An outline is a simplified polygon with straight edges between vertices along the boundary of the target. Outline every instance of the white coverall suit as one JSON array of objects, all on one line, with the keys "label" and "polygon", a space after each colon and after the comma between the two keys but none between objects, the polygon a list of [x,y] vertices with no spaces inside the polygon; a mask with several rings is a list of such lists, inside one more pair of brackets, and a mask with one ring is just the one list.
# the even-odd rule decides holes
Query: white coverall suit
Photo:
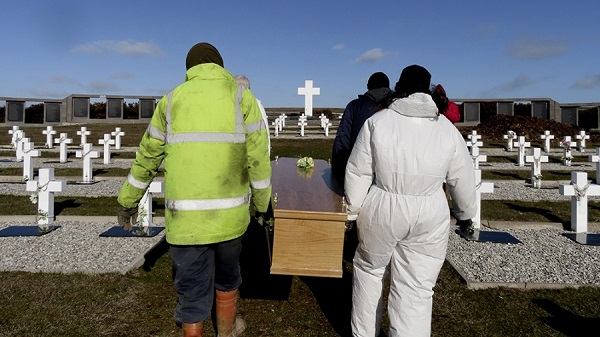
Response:
[{"label": "white coverall suit", "polygon": [[446,182],[453,200],[455,216],[462,221],[476,216],[476,201],[474,168],[463,137],[453,124],[446,118],[437,114],[438,109],[429,94],[415,93],[406,98],[397,99],[386,109],[380,111],[367,120],[361,130],[346,167],[345,190],[348,203],[348,220],[357,220],[359,243],[354,259],[352,324],[353,336],[377,336],[380,330],[383,276],[390,261],[391,281],[388,302],[388,313],[390,320],[390,336],[430,336],[433,288],[445,259],[449,236],[450,216],[447,198],[442,186]]}]

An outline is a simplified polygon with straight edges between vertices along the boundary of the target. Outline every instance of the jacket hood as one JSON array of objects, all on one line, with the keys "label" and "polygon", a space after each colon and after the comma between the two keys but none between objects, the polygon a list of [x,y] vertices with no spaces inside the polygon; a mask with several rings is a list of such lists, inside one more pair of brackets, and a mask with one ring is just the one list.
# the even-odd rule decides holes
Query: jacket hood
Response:
[{"label": "jacket hood", "polygon": [[384,87],[382,88],[378,88],[367,91],[364,95],[359,95],[359,97],[361,96],[365,96],[371,99],[377,103],[381,102],[384,99],[390,94],[393,92],[388,88]]},{"label": "jacket hood", "polygon": [[210,79],[216,79],[225,78],[233,80],[233,76],[224,68],[216,64],[212,63],[204,63],[192,67],[186,72],[185,81],[188,81],[195,78]]},{"label": "jacket hood", "polygon": [[404,116],[422,118],[433,118],[438,117],[438,108],[430,95],[422,93],[415,93],[407,97],[395,100],[388,108]]}]

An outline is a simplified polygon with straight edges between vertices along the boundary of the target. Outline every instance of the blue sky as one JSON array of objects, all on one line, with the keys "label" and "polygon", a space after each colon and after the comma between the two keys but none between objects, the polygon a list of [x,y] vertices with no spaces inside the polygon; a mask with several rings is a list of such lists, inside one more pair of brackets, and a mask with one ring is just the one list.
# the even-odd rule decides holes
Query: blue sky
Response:
[{"label": "blue sky", "polygon": [[305,101],[296,90],[310,78],[322,93],[314,98],[314,108],[343,107],[358,95],[366,91],[366,81],[373,72],[382,71],[389,75],[392,88],[404,66],[418,63],[432,72],[432,82],[443,84],[450,98],[527,98],[548,97],[563,103],[600,102],[600,3],[596,1],[409,1],[328,1],[324,0],[286,1],[158,1],[20,0],[4,2],[1,14],[0,97],[62,98],[71,94],[123,95],[162,95],[183,81],[185,74],[185,57],[190,47],[199,42],[210,42],[221,52],[226,67],[233,75],[244,74],[250,79],[253,93],[268,107],[302,107]]}]

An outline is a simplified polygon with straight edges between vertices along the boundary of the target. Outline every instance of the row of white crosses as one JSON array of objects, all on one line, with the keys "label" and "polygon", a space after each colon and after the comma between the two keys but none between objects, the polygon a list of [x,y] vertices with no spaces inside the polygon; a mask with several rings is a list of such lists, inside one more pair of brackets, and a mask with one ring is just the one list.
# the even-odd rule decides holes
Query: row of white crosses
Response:
[{"label": "row of white crosses", "polygon": [[[40,150],[36,150],[29,138],[24,138],[24,132],[16,127],[8,132],[13,134],[14,139],[13,144],[16,148],[16,153],[17,161],[23,161],[23,172],[22,179],[25,181],[32,179],[34,174],[34,168],[33,161],[35,157],[39,157],[41,154]],[[81,136],[83,143],[81,144],[82,150],[76,151],[76,158],[82,158],[83,164],[83,183],[89,183],[93,182],[92,159],[99,158],[99,152],[93,151],[92,144],[87,143],[87,136],[92,134],[84,127],[76,133]],[[52,142],[59,144],[59,154],[61,163],[67,163],[67,144],[72,143],[72,139],[68,138],[66,133],[61,133],[59,137]],[[116,140],[111,139],[111,134],[105,134],[103,139],[99,140],[99,144],[104,145],[104,164],[110,164],[110,145],[116,144]],[[120,144],[120,137],[125,134],[118,127],[113,134],[118,138]],[[53,130],[47,128],[44,132],[50,137],[57,132],[52,133]]]},{"label": "row of white crosses", "polygon": [[330,123],[328,118],[323,114],[322,113],[319,117],[320,121],[320,127],[324,130],[325,134],[325,136],[329,136],[329,129],[332,125],[332,123]]},{"label": "row of white crosses", "polygon": [[[37,202],[38,207],[37,216],[37,221],[38,225],[47,225],[54,221],[55,217],[54,210],[54,193],[63,192],[66,188],[66,182],[63,180],[54,180],[54,168],[40,168],[38,180],[29,180],[26,185],[26,190],[34,193],[31,199],[33,202]],[[163,193],[164,181],[153,181],[149,186],[141,200],[138,209],[138,220],[141,226],[146,227],[151,226],[153,222],[152,197],[154,193]]]},{"label": "row of white crosses", "polygon": [[282,131],[285,126],[285,120],[288,116],[283,113],[275,119],[272,123],[272,124],[274,127],[274,136],[278,136],[278,133]]}]

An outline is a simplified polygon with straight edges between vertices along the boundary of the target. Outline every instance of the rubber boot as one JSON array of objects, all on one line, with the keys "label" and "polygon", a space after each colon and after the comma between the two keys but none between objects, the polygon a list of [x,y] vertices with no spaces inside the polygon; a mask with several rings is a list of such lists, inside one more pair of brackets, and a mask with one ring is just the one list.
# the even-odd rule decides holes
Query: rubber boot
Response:
[{"label": "rubber boot", "polygon": [[195,323],[189,323],[191,324],[184,323],[182,324],[183,334],[184,337],[202,337],[203,335],[203,322],[199,322]]},{"label": "rubber boot", "polygon": [[237,315],[238,303],[238,295],[239,291],[235,290],[227,292],[216,290],[216,300],[215,298],[217,327],[218,332],[217,337],[242,337],[246,326],[245,321]]}]

